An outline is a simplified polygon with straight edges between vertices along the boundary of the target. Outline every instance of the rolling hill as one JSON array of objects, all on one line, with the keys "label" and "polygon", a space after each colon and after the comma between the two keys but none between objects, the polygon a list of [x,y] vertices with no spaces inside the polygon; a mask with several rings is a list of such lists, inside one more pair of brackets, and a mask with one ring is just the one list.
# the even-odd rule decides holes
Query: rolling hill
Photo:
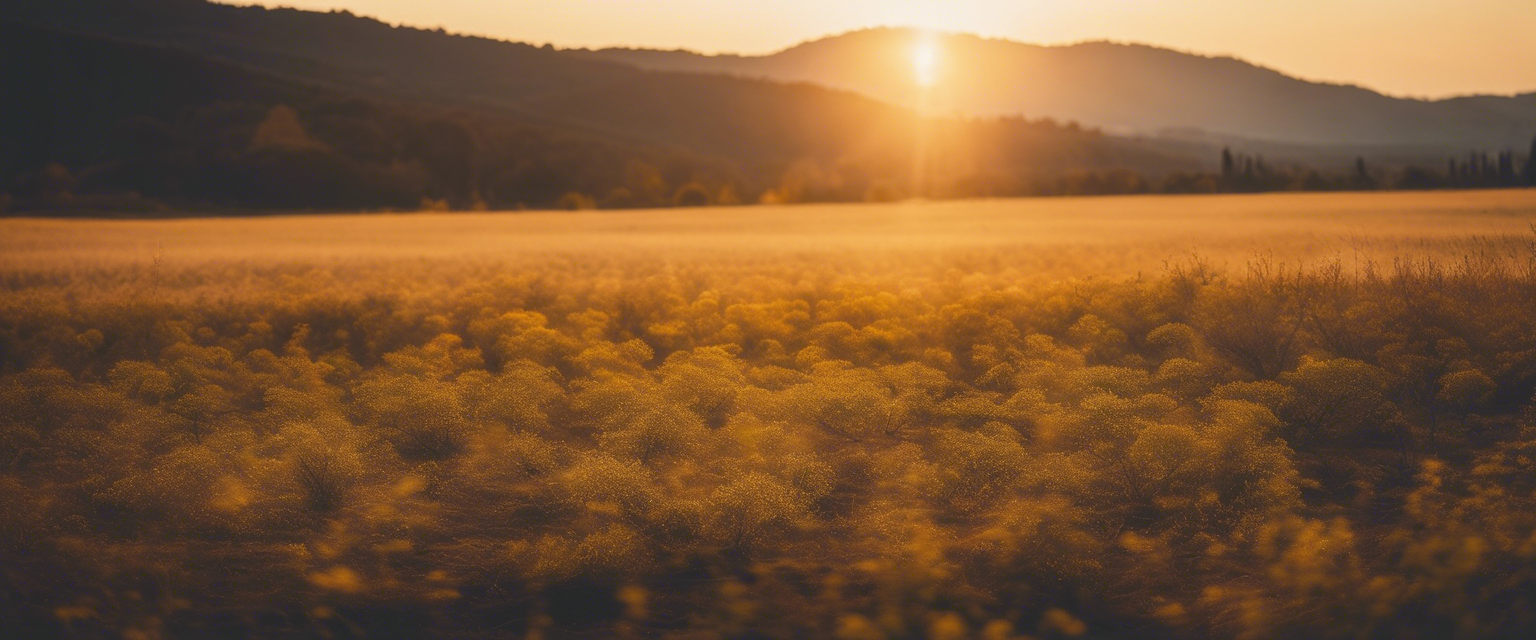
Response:
[{"label": "rolling hill", "polygon": [[[1233,60],[1204,58],[1146,47],[1099,44],[1050,49],[964,36],[947,37],[943,80],[921,101],[910,78],[911,31],[876,30],[825,39],[759,59],[680,52],[562,50],[388,24],[349,13],[239,7],[197,0],[26,0],[0,4],[0,83],[7,87],[0,136],[0,209],[42,210],[131,205],[174,210],[585,207],[633,207],[746,202],[852,201],[903,198],[1109,193],[1512,185],[1521,159],[1513,153],[1464,155],[1477,147],[1522,148],[1532,132],[1521,121],[1522,99],[1483,96],[1431,103],[1393,99],[1356,88],[1309,84]],[[1216,175],[1223,145],[1239,153],[1240,166]],[[1448,155],[1467,159],[1441,177],[1421,168],[1447,166]],[[1361,171],[1358,155],[1371,159],[1371,174]]]},{"label": "rolling hill", "polygon": [[856,137],[879,138],[911,126],[893,126],[912,114],[849,92],[749,79],[638,71],[630,65],[592,60],[587,56],[521,44],[391,25],[350,14],[230,6],[196,0],[52,0],[6,4],[0,17],[60,30],[170,47],[279,76],[366,93],[460,107],[489,108],[523,118],[580,127],[599,134],[679,147],[751,161],[784,161],[810,153],[827,159],[848,155]]},{"label": "rolling hill", "polygon": [[[806,84],[701,74],[647,71],[570,52],[390,25],[349,14],[228,6],[192,0],[60,0],[5,4],[0,15],[19,36],[6,37],[6,74],[15,108],[28,115],[5,124],[23,144],[9,145],[5,162],[12,176],[52,163],[95,175],[140,149],[103,149],[95,132],[122,129],[124,121],[145,117],[179,132],[183,150],[221,147],[225,158],[253,153],[248,142],[269,110],[280,105],[295,108],[298,122],[313,129],[312,154],[326,148],[347,165],[426,167],[422,197],[461,206],[551,205],[570,192],[619,206],[671,204],[685,186],[701,185],[711,201],[755,198],[838,200],[901,196],[917,190],[935,195],[1030,192],[1026,185],[1069,171],[1131,171],[1152,176],[1208,166],[1215,156],[1207,144],[1153,142],[1014,117],[982,120],[926,117],[858,94]],[[245,115],[217,132],[188,126],[212,104],[239,103]],[[426,120],[447,133],[435,140],[371,122],[378,117],[393,122]],[[340,104],[368,103],[374,114],[344,125],[328,120]],[[523,130],[574,142],[579,152],[523,143]],[[177,193],[179,179],[146,187],[133,180],[117,185],[144,193]],[[309,204],[330,207],[369,200],[334,196]],[[138,91],[179,78],[177,90]],[[251,86],[281,86],[281,91],[251,93]],[[227,201],[227,191],[206,192],[213,202]],[[132,61],[131,68],[109,73],[100,70]],[[424,139],[409,150],[392,141]],[[86,61],[73,60],[81,51],[94,51]],[[144,105],[151,96],[168,104]],[[198,171],[209,161],[197,154]]]},{"label": "rolling hill", "polygon": [[[591,59],[621,62],[645,69],[723,74],[808,82],[855,91],[895,104],[918,106],[924,98],[937,112],[985,116],[1016,115],[1072,120],[1113,131],[1153,134],[1172,129],[1194,129],[1213,134],[1291,144],[1442,147],[1446,150],[1521,148],[1536,132],[1536,92],[1515,96],[1472,96],[1438,100],[1395,98],[1358,87],[1304,81],[1230,57],[1210,57],[1141,45],[1093,42],[1062,46],[1042,46],[956,34],[926,36],[910,29],[873,29],[820,39],[765,56],[701,55],[685,51],[614,49],[586,52]],[[923,37],[935,38],[942,53],[940,78],[931,95],[921,98],[908,63],[913,43]]]}]

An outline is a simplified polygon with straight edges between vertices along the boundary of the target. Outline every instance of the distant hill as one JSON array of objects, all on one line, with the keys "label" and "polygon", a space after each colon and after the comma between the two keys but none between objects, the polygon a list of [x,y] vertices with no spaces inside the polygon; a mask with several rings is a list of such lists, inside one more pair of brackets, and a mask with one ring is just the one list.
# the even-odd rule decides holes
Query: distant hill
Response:
[{"label": "distant hill", "polygon": [[534,46],[390,25],[350,14],[229,6],[194,0],[34,0],[0,6],[0,18],[139,42],[170,46],[236,64],[306,81],[441,104],[497,109],[529,118],[580,126],[598,133],[752,161],[786,161],[808,154],[839,160],[857,147],[882,144],[879,138],[911,126],[889,126],[912,116],[906,111],[846,92],[756,80],[639,71],[629,66]]},{"label": "distant hill", "polygon": [[[702,187],[687,202],[845,200],[925,194],[1006,195],[1041,191],[1040,182],[1067,172],[1129,171],[1151,177],[1212,166],[1216,150],[1200,142],[1151,142],[1046,122],[920,118],[911,111],[850,92],[803,84],[698,74],[647,71],[570,52],[390,25],[349,14],[228,6],[193,0],[50,0],[0,4],[0,20],[27,37],[6,38],[6,86],[16,88],[7,98],[30,115],[4,123],[17,140],[2,159],[13,178],[53,161],[74,172],[98,171],[136,149],[104,150],[83,132],[121,129],[124,121],[145,117],[172,129],[189,125],[186,119],[221,103],[241,103],[247,114],[220,131],[201,129],[178,134],[187,146],[207,146],[201,136],[226,137],[239,156],[268,108],[287,104],[325,147],[353,165],[422,164],[432,175],[422,197],[456,206],[549,206],[572,191],[600,205],[647,206],[677,202],[684,187]],[[407,134],[389,127],[325,120],[335,104],[362,100],[380,119],[449,121],[454,151],[401,149],[387,140]],[[580,151],[519,145],[524,130]],[[361,127],[377,152],[352,151],[348,135]],[[334,194],[313,206],[380,206]],[[137,191],[175,194],[175,188],[123,183]],[[92,52],[94,63],[73,60],[79,52]]]},{"label": "distant hill", "polygon": [[[1477,96],[1437,100],[1398,99],[1357,87],[1304,81],[1233,58],[1204,56],[1141,45],[1092,42],[1065,46],[1041,46],[951,33],[937,36],[943,59],[939,82],[928,99],[936,110],[974,115],[1017,115],[1072,120],[1113,131],[1153,134],[1172,129],[1195,129],[1213,134],[1308,145],[1413,145],[1447,150],[1522,148],[1536,133],[1536,92],[1511,97]],[[916,106],[920,99],[909,64],[913,43],[923,36],[910,29],[873,29],[816,40],[767,56],[706,56],[684,51],[614,49],[586,52],[591,59],[623,62],[643,69],[723,74],[808,82],[850,90],[896,104]]]},{"label": "distant hill", "polygon": [[628,164],[679,168],[682,181],[700,180],[718,185],[734,178],[734,167],[715,158],[615,139],[513,115],[377,97],[272,75],[175,49],[74,34],[0,21],[0,80],[6,88],[0,122],[0,198],[7,191],[29,210],[114,209],[150,213],[167,206],[178,209],[417,208],[424,205],[467,207],[479,203],[553,205],[567,192],[602,193],[624,184]]}]

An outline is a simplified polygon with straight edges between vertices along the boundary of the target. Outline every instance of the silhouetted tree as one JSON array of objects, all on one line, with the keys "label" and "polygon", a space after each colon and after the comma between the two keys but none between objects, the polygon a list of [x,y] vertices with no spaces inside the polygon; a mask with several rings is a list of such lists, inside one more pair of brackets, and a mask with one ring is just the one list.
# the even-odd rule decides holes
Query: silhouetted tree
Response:
[{"label": "silhouetted tree", "polygon": [[1505,186],[1514,184],[1517,177],[1514,161],[1513,151],[1504,151],[1499,153],[1498,158],[1498,179],[1500,184]]},{"label": "silhouetted tree", "polygon": [[1363,157],[1357,157],[1354,165],[1354,169],[1352,177],[1352,183],[1356,188],[1367,189],[1376,187],[1375,182],[1369,172],[1365,161]]},{"label": "silhouetted tree", "polygon": [[671,204],[675,206],[690,207],[706,206],[710,204],[710,195],[707,188],[696,182],[691,182],[679,187],[673,196]]},{"label": "silhouetted tree", "polygon": [[1530,150],[1528,155],[1524,169],[1525,182],[1529,185],[1536,186],[1536,137],[1533,137]]}]

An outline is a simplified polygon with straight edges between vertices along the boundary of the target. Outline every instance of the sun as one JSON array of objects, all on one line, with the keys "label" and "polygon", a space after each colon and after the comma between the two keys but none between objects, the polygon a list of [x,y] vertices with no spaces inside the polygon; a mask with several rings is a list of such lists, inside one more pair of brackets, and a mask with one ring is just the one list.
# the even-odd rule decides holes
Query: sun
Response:
[{"label": "sun", "polygon": [[924,87],[932,86],[937,80],[939,63],[941,54],[938,43],[934,37],[928,35],[916,40],[911,51],[911,60],[913,69],[914,79],[917,84]]}]

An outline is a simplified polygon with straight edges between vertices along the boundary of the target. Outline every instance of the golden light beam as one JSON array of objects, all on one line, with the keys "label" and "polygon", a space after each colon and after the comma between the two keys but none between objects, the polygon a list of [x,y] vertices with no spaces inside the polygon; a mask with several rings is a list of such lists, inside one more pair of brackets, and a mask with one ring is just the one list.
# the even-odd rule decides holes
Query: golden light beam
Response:
[{"label": "golden light beam", "polygon": [[911,53],[911,60],[915,82],[919,85],[925,87],[932,86],[938,79],[940,52],[938,43],[935,37],[931,35],[925,35],[914,44]]}]

